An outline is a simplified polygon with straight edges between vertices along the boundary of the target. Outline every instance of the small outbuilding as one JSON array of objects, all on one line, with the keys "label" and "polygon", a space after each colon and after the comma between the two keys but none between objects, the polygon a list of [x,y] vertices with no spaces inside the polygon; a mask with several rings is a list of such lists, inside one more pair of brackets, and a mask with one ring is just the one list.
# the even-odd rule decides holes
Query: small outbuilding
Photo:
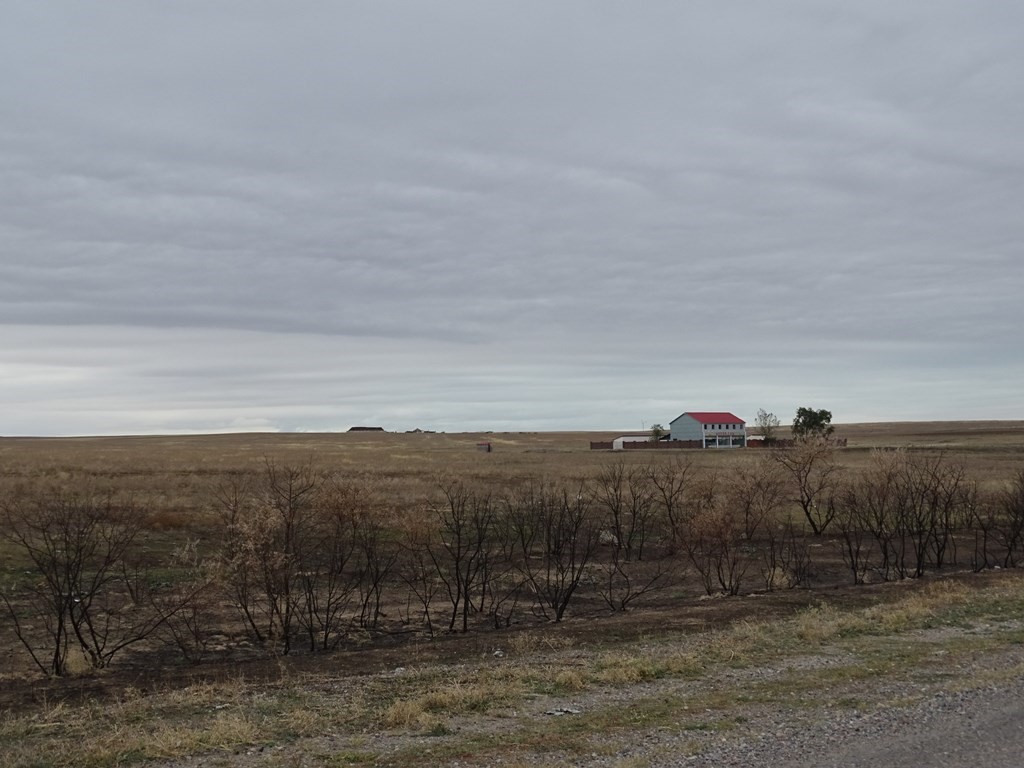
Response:
[{"label": "small outbuilding", "polygon": [[632,435],[624,435],[614,438],[612,442],[612,450],[623,450],[625,447],[625,443],[632,443],[636,442],[641,443],[648,443],[652,441],[652,436],[651,432],[646,434]]},{"label": "small outbuilding", "polygon": [[670,440],[698,441],[705,448],[724,448],[745,447],[747,438],[745,422],[730,412],[685,412],[670,422]]}]

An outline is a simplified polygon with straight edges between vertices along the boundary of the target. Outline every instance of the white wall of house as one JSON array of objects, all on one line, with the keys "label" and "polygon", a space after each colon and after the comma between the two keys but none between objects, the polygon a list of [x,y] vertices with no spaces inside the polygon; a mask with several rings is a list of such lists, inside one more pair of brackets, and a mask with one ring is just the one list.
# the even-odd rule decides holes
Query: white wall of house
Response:
[{"label": "white wall of house", "polygon": [[702,440],[704,435],[703,425],[685,412],[670,423],[670,440]]},{"label": "white wall of house", "polygon": [[723,420],[702,421],[685,412],[670,423],[670,440],[691,440],[702,441],[703,447],[718,447],[722,448],[737,447],[744,447],[746,443],[746,424]]}]

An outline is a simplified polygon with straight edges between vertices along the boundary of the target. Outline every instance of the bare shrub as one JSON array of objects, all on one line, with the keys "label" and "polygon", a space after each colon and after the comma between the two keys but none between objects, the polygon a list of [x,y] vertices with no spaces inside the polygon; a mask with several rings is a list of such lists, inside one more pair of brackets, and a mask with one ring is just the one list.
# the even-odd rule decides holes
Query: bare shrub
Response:
[{"label": "bare shrub", "polygon": [[652,533],[656,509],[655,501],[656,489],[650,480],[650,471],[643,467],[628,468],[620,461],[609,465],[600,470],[594,480],[592,491],[594,502],[605,518],[604,522],[617,558],[626,561],[643,559],[645,545]]},{"label": "bare shrub", "polygon": [[1024,546],[1024,470],[1020,470],[1008,488],[983,498],[973,507],[971,517],[975,533],[972,566],[976,571],[1000,565],[1006,568],[1019,566],[1021,551]]},{"label": "bare shrub", "polygon": [[129,565],[141,527],[142,514],[129,503],[116,504],[111,496],[42,495],[14,499],[4,504],[1,535],[16,546],[30,559],[34,570],[13,595],[1,594],[18,638],[42,674],[58,676],[68,674],[69,650],[76,647],[94,670],[107,667],[118,652],[147,638],[165,621],[170,608],[162,609],[151,599],[148,571],[139,564]]},{"label": "bare shrub", "polygon": [[376,629],[383,614],[384,589],[398,559],[398,548],[391,542],[389,532],[380,518],[371,510],[358,514],[355,520],[355,536],[360,565],[357,575],[360,603],[359,626],[365,629]]},{"label": "bare shrub", "polygon": [[303,609],[303,579],[311,560],[316,560],[311,544],[316,541],[313,509],[317,490],[323,480],[310,464],[283,466],[267,459],[262,476],[234,482],[218,490],[224,528],[224,543],[221,560],[224,577],[232,592],[245,625],[255,640],[285,654],[289,653]]},{"label": "bare shrub", "polygon": [[1021,551],[1024,546],[1024,470],[1020,470],[1010,486],[1000,494],[999,501],[1001,516],[997,529],[1000,542],[1006,554],[1003,563],[1005,567],[1017,567]]},{"label": "bare shrub", "polygon": [[698,573],[706,593],[710,595],[720,591],[733,596],[739,593],[743,579],[751,563],[747,553],[742,516],[726,504],[712,504],[706,506],[691,519],[686,538],[686,550],[690,560]]},{"label": "bare shrub", "polygon": [[972,518],[973,542],[974,546],[971,563],[972,569],[977,572],[999,565],[1001,561],[997,553],[998,529],[1001,523],[1001,518],[998,502],[986,494],[979,497],[977,504],[973,508]]},{"label": "bare shrub", "polygon": [[644,595],[666,587],[678,573],[678,563],[667,557],[632,561],[625,559],[623,551],[613,548],[607,561],[597,563],[593,572],[593,585],[601,598],[611,611],[626,611],[629,605]]},{"label": "bare shrub", "polygon": [[779,525],[773,523],[765,525],[765,547],[762,553],[762,573],[766,589],[770,591],[781,587],[789,589],[808,585],[811,575],[811,558],[805,530],[802,526],[795,525],[792,520],[787,520],[785,524]]},{"label": "bare shrub", "polygon": [[368,483],[326,476],[307,464],[295,466],[280,465],[268,460],[261,476],[238,479],[218,490],[223,523],[223,542],[220,560],[221,574],[248,632],[256,641],[277,652],[288,654],[297,638],[304,638],[310,652],[336,649],[355,625],[364,630],[375,630],[382,615],[383,592],[399,553],[387,530],[388,516],[386,508]]},{"label": "bare shrub", "polygon": [[[623,611],[639,597],[666,586],[676,569],[664,553],[675,549],[676,537],[671,531],[671,524],[662,524],[677,513],[674,504],[683,502],[681,495],[683,478],[668,472],[660,473],[647,466],[628,467],[621,461],[604,467],[597,475],[593,487],[594,502],[602,521],[602,529],[607,532],[608,557],[596,563],[592,575],[592,583],[605,604],[613,611]],[[672,508],[670,513],[659,514],[659,501],[663,510],[666,503]],[[651,545],[656,546],[655,558],[651,557]]]},{"label": "bare shrub", "polygon": [[835,521],[839,531],[840,550],[844,561],[852,576],[854,585],[863,584],[871,565],[874,540],[869,532],[867,512],[867,503],[863,497],[869,492],[863,486],[863,481],[859,478],[842,484],[833,497],[835,508]]},{"label": "bare shrub", "polygon": [[494,539],[495,505],[489,495],[475,492],[458,481],[448,480],[439,485],[440,497],[431,507],[439,532],[438,537],[427,542],[429,556],[451,606],[449,630],[454,630],[459,622],[463,632],[468,631],[470,614],[479,611],[479,603],[474,603],[478,595],[485,595],[490,586],[488,578],[497,547]]},{"label": "bare shrub", "polygon": [[312,500],[302,541],[295,549],[293,556],[297,562],[296,577],[296,620],[306,638],[310,651],[334,649],[341,642],[348,627],[350,610],[358,598],[357,594],[363,577],[360,553],[360,541],[363,500],[359,491],[354,485],[335,482],[329,486],[322,487]]},{"label": "bare shrub", "polygon": [[506,518],[511,534],[511,558],[535,599],[535,608],[544,618],[561,621],[597,548],[600,533],[593,518],[592,505],[584,486],[572,490],[550,486],[538,481],[531,481],[505,500]]},{"label": "bare shrub", "polygon": [[429,635],[433,637],[435,630],[432,609],[436,595],[441,589],[442,583],[430,553],[437,547],[435,540],[437,535],[429,521],[418,513],[405,517],[400,535],[401,554],[398,562],[397,571],[400,579],[407,586],[407,602],[404,620],[407,624],[413,621],[413,603],[418,611],[418,619],[425,627]]},{"label": "bare shrub", "polygon": [[788,477],[794,501],[799,506],[813,533],[818,536],[824,533],[833,519],[835,508],[830,502],[839,469],[835,461],[834,449],[831,442],[824,438],[809,437],[796,440],[793,446],[772,448],[770,456]]},{"label": "bare shrub", "polygon": [[[980,523],[985,531],[985,521],[979,521],[975,512],[977,505],[976,487],[967,478],[962,466],[948,462],[941,456],[914,455],[902,450],[874,452],[868,467],[845,483],[834,497],[836,513],[844,547],[843,553],[856,583],[862,582],[872,557],[877,557],[877,570],[885,580],[921,576],[928,567],[940,568],[947,563],[957,561],[956,535],[974,523]],[[866,531],[875,545],[869,549],[865,540]]]},{"label": "bare shrub", "polygon": [[186,660],[192,663],[200,663],[206,655],[217,619],[215,604],[218,592],[215,568],[199,556],[199,540],[189,539],[173,553],[171,565],[182,572],[183,577],[170,588],[167,593],[153,597],[167,618],[160,631],[168,643],[178,649]]},{"label": "bare shrub", "polygon": [[646,469],[646,478],[653,490],[654,500],[667,531],[668,546],[671,552],[677,552],[681,547],[691,514],[700,504],[695,502],[695,497],[699,495],[701,485],[691,459],[687,458],[672,457],[666,461],[650,465]]},{"label": "bare shrub", "polygon": [[785,480],[780,472],[778,463],[763,456],[752,466],[739,468],[731,478],[726,492],[727,502],[741,515],[744,533],[748,540],[753,540],[762,529],[766,527],[770,529],[774,526],[775,518],[785,502]]}]

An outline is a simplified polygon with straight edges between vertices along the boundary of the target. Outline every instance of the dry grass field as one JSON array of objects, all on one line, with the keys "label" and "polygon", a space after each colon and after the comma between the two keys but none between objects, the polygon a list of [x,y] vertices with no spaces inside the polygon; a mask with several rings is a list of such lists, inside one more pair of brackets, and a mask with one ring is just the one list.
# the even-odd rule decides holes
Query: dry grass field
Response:
[{"label": "dry grass field", "polygon": [[[736,736],[763,707],[810,707],[809,690],[862,707],[893,705],[893,694],[880,683],[900,679],[916,692],[988,681],[974,659],[1007,653],[1024,639],[1024,584],[1015,568],[972,567],[969,549],[977,534],[958,534],[959,559],[914,578],[869,579],[857,587],[849,580],[838,533],[806,538],[810,575],[793,589],[762,578],[764,552],[774,539],[762,532],[738,541],[747,576],[732,598],[701,588],[695,550],[675,556],[663,582],[650,576],[658,561],[650,556],[629,575],[659,585],[619,611],[599,600],[600,580],[585,581],[563,621],[552,622],[524,603],[503,627],[481,618],[462,632],[418,628],[408,586],[394,572],[384,581],[381,623],[348,627],[332,650],[311,653],[299,645],[287,652],[249,637],[225,591],[212,600],[203,659],[185,659],[155,634],[98,668],[69,653],[66,674],[46,678],[34,666],[0,604],[0,766],[163,764],[167,765],[540,764],[654,765],[667,761],[666,753],[621,748],[673,729],[672,751],[699,756],[714,739]],[[0,438],[0,497],[9,511],[25,499],[60,494],[115,494],[142,522],[137,542],[156,567],[151,578],[159,587],[183,581],[188,567],[171,557],[190,541],[201,555],[214,561],[224,543],[224,490],[276,467],[303,467],[371,490],[386,545],[398,545],[410,520],[431,519],[445,484],[455,480],[502,500],[532,480],[576,488],[615,467],[646,470],[684,460],[693,476],[716,477],[717,488],[764,461],[767,451],[590,451],[589,442],[611,440],[613,433],[432,434],[349,433],[75,438]],[[1024,421],[838,425],[836,433],[849,443],[833,455],[840,472],[852,478],[874,466],[879,452],[900,449],[905,454],[959,468],[981,498],[998,499],[1024,468]],[[0,584],[17,615],[30,615],[20,589],[32,582],[32,558],[9,538],[0,540]],[[784,519],[801,521],[787,491],[765,531]],[[939,657],[967,669],[956,681],[941,674]],[[592,560],[611,575],[607,541]]]}]

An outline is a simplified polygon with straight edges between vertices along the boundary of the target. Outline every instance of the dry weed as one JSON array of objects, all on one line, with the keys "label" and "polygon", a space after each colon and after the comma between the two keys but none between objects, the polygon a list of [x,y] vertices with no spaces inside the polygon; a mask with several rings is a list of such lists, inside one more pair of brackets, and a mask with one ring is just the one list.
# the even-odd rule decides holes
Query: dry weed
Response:
[{"label": "dry weed", "polygon": [[508,652],[517,656],[528,656],[549,651],[563,650],[574,646],[575,640],[571,637],[563,635],[555,635],[539,631],[522,631],[511,635],[507,641]]},{"label": "dry weed", "polygon": [[583,675],[579,671],[571,669],[566,669],[557,673],[553,679],[554,684],[557,689],[569,692],[577,692],[585,689],[587,685]]},{"label": "dry weed", "polygon": [[505,674],[485,674],[470,682],[458,682],[440,686],[419,694],[398,699],[385,708],[380,718],[381,722],[389,727],[428,729],[437,726],[437,715],[449,716],[470,713],[483,713],[514,700],[520,699],[525,693],[524,676]]},{"label": "dry weed", "polygon": [[854,632],[863,632],[871,627],[871,622],[861,615],[841,611],[833,605],[823,604],[805,610],[796,615],[791,622],[792,632],[796,640],[804,644],[822,645]]},{"label": "dry weed", "polygon": [[633,684],[659,678],[666,674],[666,669],[654,656],[648,653],[631,653],[619,651],[602,655],[595,663],[590,676],[593,681],[604,684],[617,685]]},{"label": "dry weed", "polygon": [[935,618],[938,613],[962,605],[972,598],[974,591],[960,583],[948,580],[941,580],[929,584],[922,589],[906,596],[892,604],[873,606],[863,611],[864,618],[875,625],[880,630],[887,633],[896,632],[925,625]]}]

